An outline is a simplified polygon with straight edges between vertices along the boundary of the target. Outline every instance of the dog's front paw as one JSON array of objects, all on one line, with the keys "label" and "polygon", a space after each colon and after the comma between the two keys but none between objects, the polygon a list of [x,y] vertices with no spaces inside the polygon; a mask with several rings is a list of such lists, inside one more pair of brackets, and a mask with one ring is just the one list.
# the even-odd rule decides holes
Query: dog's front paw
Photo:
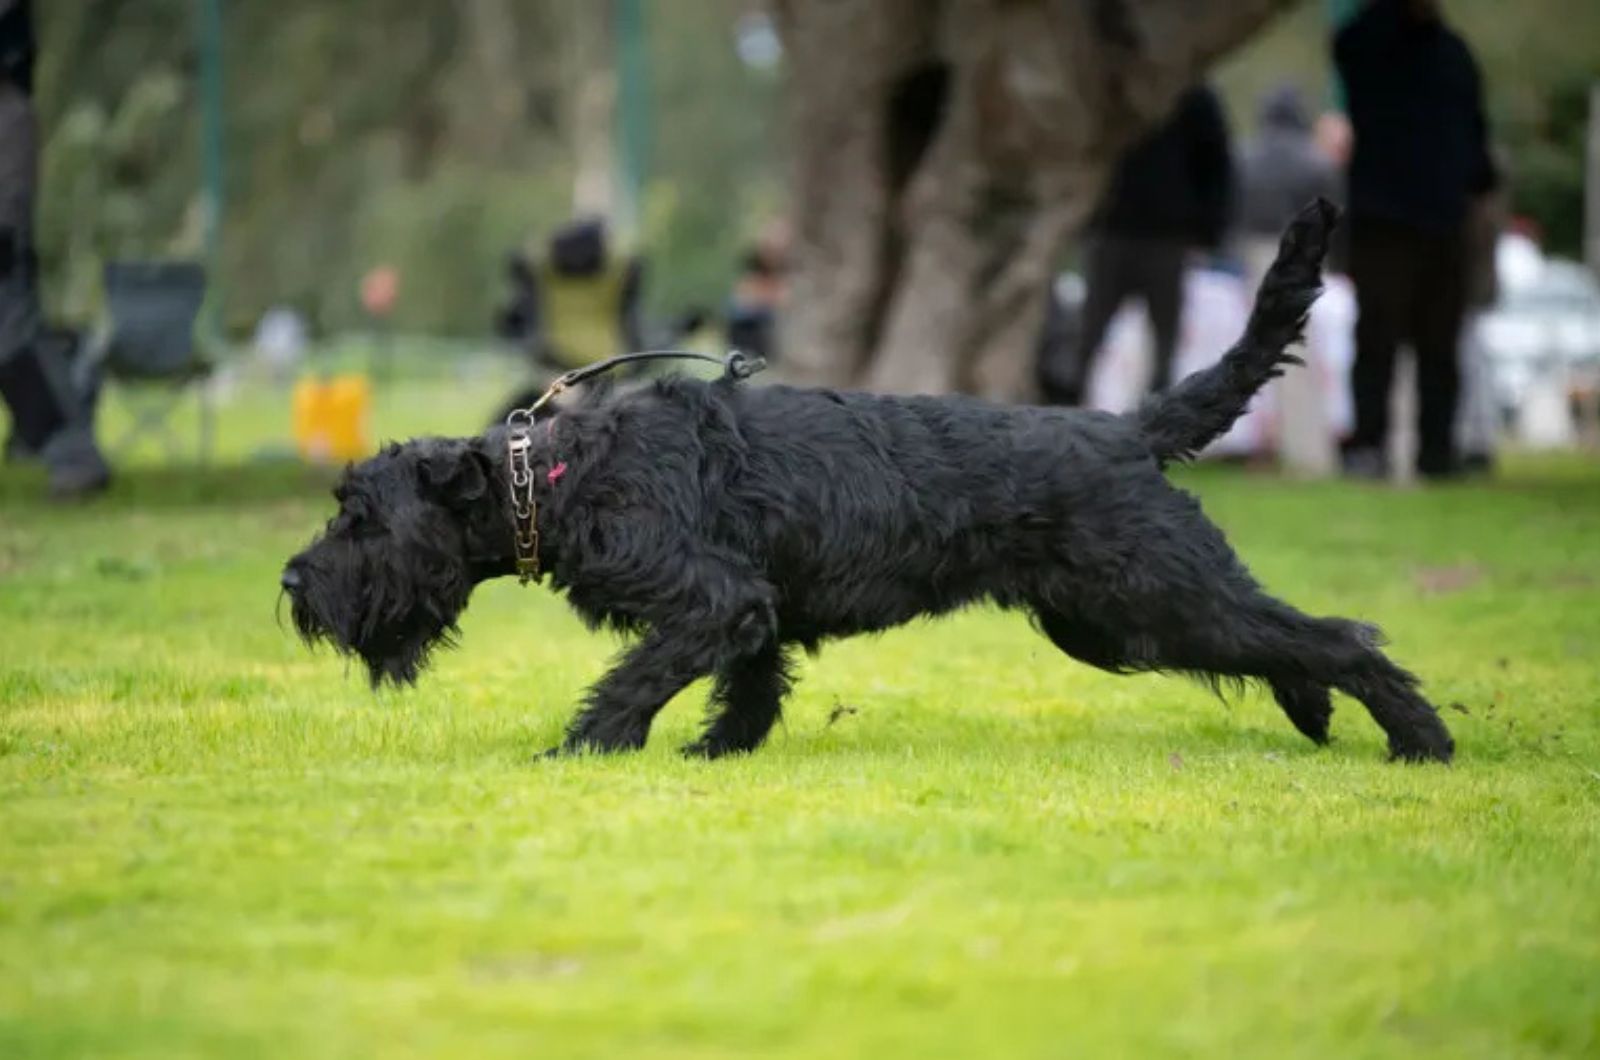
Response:
[{"label": "dog's front paw", "polygon": [[646,732],[641,730],[618,732],[577,731],[569,733],[561,744],[543,753],[542,759],[607,755],[638,751],[644,747]]},{"label": "dog's front paw", "polygon": [[569,736],[561,743],[542,752],[537,758],[542,761],[577,758],[589,755],[597,755],[608,753],[607,748],[590,740]]},{"label": "dog's front paw", "polygon": [[685,757],[712,760],[748,750],[740,747],[733,746],[707,736],[702,737],[682,746],[679,752]]}]

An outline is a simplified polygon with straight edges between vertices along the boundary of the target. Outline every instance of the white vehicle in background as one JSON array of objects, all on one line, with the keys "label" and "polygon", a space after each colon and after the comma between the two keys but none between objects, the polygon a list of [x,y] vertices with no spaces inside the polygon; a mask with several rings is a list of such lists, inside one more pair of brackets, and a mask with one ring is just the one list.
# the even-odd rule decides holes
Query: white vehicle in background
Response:
[{"label": "white vehicle in background", "polygon": [[1544,257],[1523,237],[1509,236],[1502,240],[1498,255],[1501,295],[1497,304],[1481,316],[1478,334],[1489,358],[1496,402],[1519,436],[1536,444],[1560,445],[1571,441],[1573,430],[1569,405],[1573,391],[1592,388],[1600,374],[1600,281],[1579,262]]}]

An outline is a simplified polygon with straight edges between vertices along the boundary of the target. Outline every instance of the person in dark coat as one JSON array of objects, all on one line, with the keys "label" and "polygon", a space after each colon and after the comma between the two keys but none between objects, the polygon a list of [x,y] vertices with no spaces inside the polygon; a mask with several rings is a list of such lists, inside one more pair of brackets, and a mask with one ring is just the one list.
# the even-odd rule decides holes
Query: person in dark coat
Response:
[{"label": "person in dark coat", "polygon": [[1352,385],[1357,423],[1344,451],[1346,472],[1363,477],[1383,477],[1387,472],[1385,453],[1389,436],[1389,405],[1397,348],[1408,342],[1416,353],[1419,407],[1417,471],[1425,477],[1447,477],[1459,470],[1453,437],[1459,389],[1458,346],[1465,306],[1464,229],[1470,204],[1495,186],[1478,68],[1465,42],[1444,23],[1434,0],[1373,0],[1335,37],[1334,57],[1345,88],[1355,140],[1349,176],[1350,271],[1359,307]]},{"label": "person in dark coat", "polygon": [[1170,385],[1181,320],[1184,270],[1193,250],[1217,248],[1228,227],[1233,182],[1228,127],[1219,99],[1207,85],[1192,86],[1179,100],[1165,122],[1126,153],[1118,165],[1090,227],[1085,266],[1087,289],[1074,361],[1055,389],[1061,401],[1081,403],[1092,367],[1113,317],[1129,297],[1143,300],[1154,336],[1154,390]]},{"label": "person in dark coat", "polygon": [[[1257,133],[1240,152],[1237,189],[1236,246],[1250,291],[1256,290],[1275,256],[1282,232],[1306,203],[1321,198],[1337,203],[1343,201],[1343,181],[1333,161],[1314,139],[1312,118],[1298,89],[1286,84],[1267,93],[1260,102]],[[1337,441],[1327,423],[1327,401],[1318,350],[1309,345],[1305,352],[1308,370],[1288,374],[1269,385],[1270,400],[1276,403],[1276,446],[1281,466],[1300,477],[1323,477],[1337,469]]]},{"label": "person in dark coat", "polygon": [[39,137],[32,101],[35,41],[29,0],[0,0],[0,392],[12,418],[8,455],[37,456],[46,467],[53,496],[70,499],[104,489],[110,474],[93,438],[90,396],[79,393],[71,375],[70,343],[46,341],[39,302],[37,255],[34,234],[34,207],[37,188]]},{"label": "person in dark coat", "polygon": [[1286,84],[1267,93],[1260,102],[1257,133],[1241,150],[1238,166],[1237,229],[1244,238],[1271,240],[1274,250],[1284,229],[1305,204],[1319,197],[1338,203],[1344,200],[1341,176],[1313,137],[1311,116],[1298,88]]}]

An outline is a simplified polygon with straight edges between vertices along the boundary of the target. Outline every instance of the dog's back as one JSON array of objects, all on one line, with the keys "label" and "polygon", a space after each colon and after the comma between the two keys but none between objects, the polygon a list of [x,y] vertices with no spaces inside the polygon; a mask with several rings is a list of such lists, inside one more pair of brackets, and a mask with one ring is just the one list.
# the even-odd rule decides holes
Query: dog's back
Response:
[{"label": "dog's back", "polygon": [[802,642],[884,627],[988,597],[1006,602],[1025,586],[1030,566],[1057,562],[1071,546],[1075,514],[1096,523],[1117,509],[1119,495],[1135,510],[1139,494],[1169,491],[1133,419],[1089,411],[1003,406],[968,398],[899,397],[670,378],[595,408],[609,420],[607,454],[589,463],[585,488],[628,494],[635,519],[691,520],[685,535],[749,559],[780,592],[784,623]]},{"label": "dog's back", "polygon": [[1320,263],[1337,212],[1319,202],[1303,210],[1284,238],[1278,261],[1265,279],[1247,332],[1220,362],[1126,416],[1079,410],[1005,406],[965,397],[901,397],[814,389],[672,379],[611,399],[612,437],[621,466],[679,466],[694,479],[694,498],[663,498],[679,515],[704,522],[694,530],[753,560],[787,593],[796,625],[815,614],[819,635],[892,625],[916,614],[949,609],[983,595],[1006,601],[1026,591],[1030,567],[1061,563],[1077,549],[1102,548],[1135,522],[1176,503],[1159,470],[1165,463],[1192,455],[1228,428],[1261,385],[1280,372],[1319,288]]}]

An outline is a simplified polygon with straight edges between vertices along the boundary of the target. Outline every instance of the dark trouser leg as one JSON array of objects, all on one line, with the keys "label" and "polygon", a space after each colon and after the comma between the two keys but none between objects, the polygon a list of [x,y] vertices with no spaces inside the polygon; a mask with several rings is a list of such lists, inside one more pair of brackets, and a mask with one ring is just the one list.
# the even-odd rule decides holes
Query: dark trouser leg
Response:
[{"label": "dark trouser leg", "polygon": [[1088,244],[1086,262],[1086,293],[1071,379],[1065,396],[1070,403],[1082,404],[1086,399],[1094,363],[1111,322],[1129,292],[1128,247],[1125,241],[1113,236],[1097,236]]},{"label": "dark trouser leg", "polygon": [[1419,414],[1417,470],[1424,475],[1450,474],[1457,467],[1454,439],[1460,392],[1460,340],[1464,306],[1464,278],[1458,239],[1428,240],[1419,267],[1417,298],[1413,308],[1412,332],[1416,352]]},{"label": "dark trouser leg", "polygon": [[1142,245],[1139,263],[1142,295],[1145,301],[1153,336],[1153,370],[1150,386],[1152,391],[1165,390],[1173,384],[1174,360],[1180,332],[1182,314],[1184,274],[1188,251],[1184,242],[1151,240]]},{"label": "dark trouser leg", "polygon": [[104,484],[108,473],[93,438],[88,405],[73,383],[71,367],[60,351],[43,343],[32,230],[34,183],[37,160],[37,132],[30,101],[8,85],[0,81],[0,393],[12,411],[15,428],[24,447],[42,458],[49,471],[52,490],[59,495],[80,495]]},{"label": "dark trouser leg", "polygon": [[1403,242],[1388,227],[1353,221],[1350,239],[1350,268],[1358,305],[1355,360],[1352,370],[1352,391],[1355,409],[1355,429],[1348,443],[1348,449],[1384,451],[1389,434],[1389,411],[1396,351],[1406,329],[1414,274],[1413,264]]},{"label": "dark trouser leg", "polygon": [[0,355],[0,395],[10,411],[13,431],[19,443],[20,452],[36,456],[47,441],[67,424],[67,410],[62,408],[46,375],[45,366],[36,355],[32,346],[12,350],[8,355]]},{"label": "dark trouser leg", "polygon": [[38,299],[33,280],[31,255],[21,231],[0,221],[0,393],[11,412],[14,432],[26,450],[37,455],[51,438],[66,427],[72,418],[70,381],[43,354]]},{"label": "dark trouser leg", "polygon": [[102,487],[109,474],[93,436],[92,415],[86,396],[79,393],[72,380],[72,368],[65,358],[66,344],[44,342],[39,326],[37,296],[29,279],[14,276],[9,280],[0,280],[0,393],[11,412],[13,428],[24,452],[42,459],[48,470],[52,489],[58,496],[76,495]]}]

